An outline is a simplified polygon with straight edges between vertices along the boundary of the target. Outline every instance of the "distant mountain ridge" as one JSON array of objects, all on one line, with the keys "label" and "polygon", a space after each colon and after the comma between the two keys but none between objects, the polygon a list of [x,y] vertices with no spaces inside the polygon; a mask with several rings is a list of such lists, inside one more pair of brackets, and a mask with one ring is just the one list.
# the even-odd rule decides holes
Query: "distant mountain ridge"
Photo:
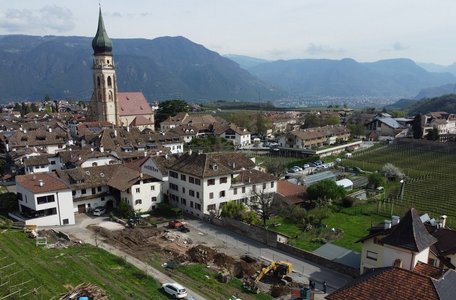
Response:
[{"label": "distant mountain ridge", "polygon": [[[113,52],[119,91],[142,91],[150,101],[160,99],[180,99],[200,101],[211,100],[258,100],[259,96],[264,100],[275,99],[287,94],[270,85],[262,82],[230,60],[183,37],[161,37],[153,40],[141,39],[113,39]],[[43,99],[47,94],[54,98],[63,98],[68,97],[89,100],[92,92],[92,60],[91,37],[74,37],[9,35],[0,37],[0,102],[24,99]]]},{"label": "distant mountain ridge", "polygon": [[[351,59],[334,60],[326,59],[302,59],[271,61],[237,55],[228,55],[229,59],[183,37],[162,37],[151,40],[145,39],[113,39],[113,52],[116,65],[118,87],[119,91],[142,91],[149,101],[172,99],[179,99],[204,102],[218,100],[267,101],[274,100],[291,101],[307,97],[379,97],[412,98],[419,93],[422,89],[456,83],[456,77],[448,73],[434,73],[426,71],[409,59],[397,59],[385,60],[369,63],[361,63]],[[0,102],[7,102],[11,100],[42,99],[47,95],[54,99],[63,98],[71,98],[89,100],[92,92],[92,53],[90,37],[79,37],[8,35],[0,37]]]},{"label": "distant mountain ridge", "polygon": [[283,60],[260,64],[247,69],[254,75],[264,81],[275,85],[293,94],[304,96],[360,96],[413,97],[423,88],[452,83],[456,83],[456,77],[448,73],[432,73],[425,70],[409,59],[393,59],[383,60],[371,63],[360,63],[352,59],[333,60],[325,59],[299,59],[295,60]]}]

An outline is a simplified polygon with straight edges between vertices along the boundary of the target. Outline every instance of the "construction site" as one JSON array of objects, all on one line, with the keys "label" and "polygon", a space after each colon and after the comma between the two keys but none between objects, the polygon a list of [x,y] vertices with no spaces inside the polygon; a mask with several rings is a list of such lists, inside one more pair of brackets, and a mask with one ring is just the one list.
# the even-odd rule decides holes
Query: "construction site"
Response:
[{"label": "construction site", "polygon": [[126,228],[119,230],[113,230],[105,226],[91,226],[96,238],[121,250],[153,266],[163,267],[162,271],[178,279],[181,275],[175,269],[182,265],[197,264],[207,265],[207,269],[219,282],[226,283],[235,277],[242,283],[237,290],[230,285],[226,287],[232,289],[234,293],[242,293],[242,299],[256,299],[252,295],[260,292],[268,294],[275,298],[286,299],[297,299],[290,296],[309,286],[308,282],[301,277],[294,275],[291,263],[286,262],[268,261],[264,259],[251,256],[232,248],[227,248],[221,243],[204,235],[196,230],[183,229],[170,222],[169,226],[155,227],[144,227]]}]

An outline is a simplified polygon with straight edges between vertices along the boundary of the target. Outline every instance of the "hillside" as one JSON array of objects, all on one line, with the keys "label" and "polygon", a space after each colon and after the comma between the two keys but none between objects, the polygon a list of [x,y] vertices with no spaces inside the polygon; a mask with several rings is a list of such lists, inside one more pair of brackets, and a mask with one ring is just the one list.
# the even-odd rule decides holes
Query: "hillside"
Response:
[{"label": "hillside", "polygon": [[[255,101],[276,99],[286,94],[259,80],[240,67],[236,63],[182,37],[163,37],[152,40],[142,39],[113,39],[113,52],[117,70],[119,91],[142,91],[149,100],[165,99],[206,100],[248,100]],[[91,69],[92,63],[91,37],[74,37],[9,35],[0,37],[0,102],[18,99],[42,99],[47,93],[53,98],[67,97],[90,100],[92,89]]]},{"label": "hillside", "polygon": [[448,84],[440,86],[433,87],[422,89],[415,97],[416,100],[427,98],[438,97],[444,95],[451,94],[456,92],[456,84],[452,83],[453,84]]},{"label": "hillside", "polygon": [[419,101],[407,108],[408,114],[413,115],[419,113],[423,114],[434,111],[444,111],[450,113],[456,113],[456,94],[451,94],[442,96],[428,99],[424,99]]},{"label": "hillside", "polygon": [[456,82],[456,77],[448,73],[435,73],[429,72],[415,64],[411,59],[399,59],[383,60],[372,63],[360,63],[352,59],[333,60],[325,59],[299,59],[297,60],[283,60],[260,64],[247,69],[254,75],[264,81],[279,87],[293,94],[303,96],[360,96],[413,97],[423,88]]}]

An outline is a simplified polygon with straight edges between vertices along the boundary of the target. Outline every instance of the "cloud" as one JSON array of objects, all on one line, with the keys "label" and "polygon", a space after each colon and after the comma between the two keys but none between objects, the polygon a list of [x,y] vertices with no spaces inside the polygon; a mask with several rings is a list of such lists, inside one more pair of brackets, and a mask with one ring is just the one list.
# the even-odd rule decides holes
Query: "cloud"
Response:
[{"label": "cloud", "polygon": [[344,49],[334,49],[330,47],[322,45],[318,45],[313,43],[310,43],[308,47],[305,50],[306,53],[310,55],[332,54],[342,54],[346,52]]},{"label": "cloud", "polygon": [[36,10],[28,9],[9,9],[2,15],[0,15],[0,28],[4,29],[5,31],[13,33],[24,32],[47,33],[51,31],[60,33],[72,30],[75,26],[73,15],[69,9],[53,5],[53,6],[48,5]]}]

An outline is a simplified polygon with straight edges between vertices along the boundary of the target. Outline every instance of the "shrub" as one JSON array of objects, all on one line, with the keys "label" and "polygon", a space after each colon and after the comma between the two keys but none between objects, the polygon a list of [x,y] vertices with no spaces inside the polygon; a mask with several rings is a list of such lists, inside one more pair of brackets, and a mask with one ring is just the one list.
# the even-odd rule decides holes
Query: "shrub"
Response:
[{"label": "shrub", "polygon": [[347,196],[343,198],[341,202],[341,206],[345,208],[347,208],[352,207],[355,201],[355,199],[353,197]]}]

